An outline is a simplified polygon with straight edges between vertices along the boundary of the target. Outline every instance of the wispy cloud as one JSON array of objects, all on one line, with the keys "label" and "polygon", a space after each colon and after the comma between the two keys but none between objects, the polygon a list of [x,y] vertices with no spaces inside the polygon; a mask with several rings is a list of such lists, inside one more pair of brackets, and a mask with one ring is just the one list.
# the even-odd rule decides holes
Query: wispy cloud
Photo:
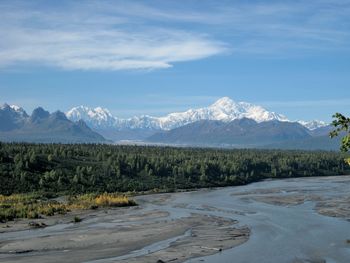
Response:
[{"label": "wispy cloud", "polygon": [[230,15],[231,19],[227,26],[229,29],[227,35],[236,41],[232,43],[234,52],[241,53],[259,55],[257,54],[290,57],[289,56],[314,54],[319,52],[339,50],[349,50],[350,44],[350,1],[338,1],[326,0],[322,1],[312,0],[310,1],[251,1],[231,6],[225,9],[225,12]]},{"label": "wispy cloud", "polygon": [[69,70],[112,70],[135,69],[159,69],[172,67],[174,63],[201,59],[220,54],[244,54],[286,56],[330,50],[348,50],[350,46],[350,2],[345,0],[275,1],[215,1],[211,0],[191,1],[131,1],[63,1],[58,4],[51,2],[34,2],[13,0],[0,2],[0,67],[4,68],[26,64],[34,64],[58,67]]},{"label": "wispy cloud", "polygon": [[[223,42],[215,40],[203,33],[184,30],[169,26],[154,25],[144,20],[143,16],[151,17],[156,12],[152,9],[148,10],[146,6],[139,22],[119,9],[109,5],[97,4],[100,2],[89,2],[85,6],[83,2],[79,5],[72,5],[66,6],[67,10],[61,8],[56,10],[42,8],[38,9],[24,4],[4,5],[0,7],[0,13],[3,22],[0,26],[0,34],[2,38],[0,42],[0,66],[4,67],[26,63],[32,63],[42,65],[54,66],[69,70],[73,69],[92,70],[155,69],[171,67],[176,62],[195,60],[219,54],[227,51],[227,47]],[[128,9],[126,2],[123,8]],[[118,2],[114,2],[114,6],[118,6]]]}]

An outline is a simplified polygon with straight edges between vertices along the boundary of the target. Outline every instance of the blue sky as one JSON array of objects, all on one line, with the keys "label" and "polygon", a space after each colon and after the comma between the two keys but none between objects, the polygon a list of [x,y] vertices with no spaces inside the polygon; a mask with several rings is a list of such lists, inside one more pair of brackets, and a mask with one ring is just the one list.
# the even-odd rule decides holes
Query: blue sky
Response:
[{"label": "blue sky", "polygon": [[206,106],[223,96],[228,96],[235,100],[256,103],[293,119],[319,119],[329,121],[334,112],[350,113],[350,1],[342,0],[278,1],[211,1],[207,0],[173,1],[162,0],[151,1],[23,1],[0,1],[0,81],[0,101],[22,106],[29,111],[40,105],[52,111],[58,109],[65,111],[74,106],[80,105],[105,107],[119,117],[147,114],[159,116],[171,112]]}]

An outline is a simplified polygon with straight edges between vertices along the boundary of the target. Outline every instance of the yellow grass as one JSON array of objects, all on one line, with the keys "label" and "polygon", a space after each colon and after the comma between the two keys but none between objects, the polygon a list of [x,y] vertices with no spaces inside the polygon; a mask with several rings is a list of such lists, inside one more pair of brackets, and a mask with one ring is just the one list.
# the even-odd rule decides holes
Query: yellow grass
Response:
[{"label": "yellow grass", "polygon": [[44,199],[37,195],[33,194],[15,194],[8,196],[0,195],[0,221],[5,221],[12,220],[15,218],[36,218],[44,216],[51,216],[55,214],[64,214],[72,210],[83,209],[95,209],[99,207],[116,207],[137,205],[134,201],[130,199],[126,196],[114,193],[105,193],[100,195],[92,194],[87,194],[68,197],[68,202],[59,202],[55,200],[50,200]]},{"label": "yellow grass", "polygon": [[70,197],[68,203],[70,208],[75,209],[85,209],[101,207],[114,207],[129,206],[136,205],[136,203],[132,200],[127,197],[127,196],[114,193],[104,193],[99,195],[93,194],[87,194]]},{"label": "yellow grass", "polygon": [[345,159],[345,161],[349,166],[350,164],[350,158],[346,158],[348,159]]},{"label": "yellow grass", "polygon": [[100,195],[95,198],[96,205],[101,206],[125,206],[130,205],[130,200],[125,196],[120,196],[113,194],[105,194],[107,193]]}]

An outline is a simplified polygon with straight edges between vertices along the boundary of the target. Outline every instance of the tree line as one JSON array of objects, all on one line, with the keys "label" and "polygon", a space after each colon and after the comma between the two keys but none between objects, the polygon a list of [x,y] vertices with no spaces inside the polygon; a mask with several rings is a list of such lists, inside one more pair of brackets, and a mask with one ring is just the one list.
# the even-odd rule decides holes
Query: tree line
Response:
[{"label": "tree line", "polygon": [[350,167],[344,161],[347,153],[319,151],[315,152],[305,151],[262,150],[244,149],[227,150],[221,149],[183,148],[147,146],[124,146],[92,144],[36,144],[14,143],[0,143],[0,194],[24,193],[36,191],[58,193],[119,192],[152,190],[157,191],[172,191],[178,189],[189,189],[203,187],[229,186],[246,184],[268,178],[280,178],[350,174]]}]

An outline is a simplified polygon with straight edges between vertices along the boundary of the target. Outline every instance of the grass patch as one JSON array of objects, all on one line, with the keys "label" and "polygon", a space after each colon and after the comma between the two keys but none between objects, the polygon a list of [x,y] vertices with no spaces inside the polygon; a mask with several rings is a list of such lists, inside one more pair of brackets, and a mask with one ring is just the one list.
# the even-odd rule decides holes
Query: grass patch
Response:
[{"label": "grass patch", "polygon": [[104,193],[102,194],[87,194],[71,196],[68,196],[66,201],[61,202],[56,200],[47,198],[42,195],[36,194],[15,194],[8,196],[0,195],[0,221],[4,222],[13,220],[17,218],[24,218],[33,219],[40,218],[44,216],[52,216],[56,214],[65,214],[73,210],[96,209],[100,207],[119,207],[136,205],[135,201],[130,199],[126,196],[114,193]]},{"label": "grass patch", "polygon": [[69,196],[68,199],[68,204],[71,209],[95,209],[99,207],[115,207],[132,206],[136,205],[135,201],[127,197],[127,196],[114,193],[105,193],[101,194],[86,194],[73,196]]}]

